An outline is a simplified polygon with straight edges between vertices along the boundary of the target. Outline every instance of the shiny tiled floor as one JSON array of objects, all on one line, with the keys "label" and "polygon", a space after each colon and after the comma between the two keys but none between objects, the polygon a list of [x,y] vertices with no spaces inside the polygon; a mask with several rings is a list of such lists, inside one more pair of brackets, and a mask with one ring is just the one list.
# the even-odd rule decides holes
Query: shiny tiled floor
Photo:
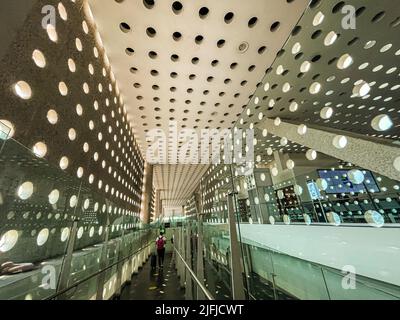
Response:
[{"label": "shiny tiled floor", "polygon": [[150,264],[150,258],[145,264],[142,269],[140,269],[138,274],[133,276],[131,284],[124,288],[121,295],[121,300],[184,300],[185,290],[180,288],[179,281],[176,271],[172,262],[172,253],[166,253],[163,270],[158,268],[152,271]]}]

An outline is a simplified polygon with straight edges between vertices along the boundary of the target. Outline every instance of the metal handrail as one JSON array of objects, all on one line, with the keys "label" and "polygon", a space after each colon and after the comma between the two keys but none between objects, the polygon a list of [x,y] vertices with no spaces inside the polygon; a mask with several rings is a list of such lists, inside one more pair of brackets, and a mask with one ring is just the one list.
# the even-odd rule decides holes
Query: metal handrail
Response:
[{"label": "metal handrail", "polygon": [[190,267],[179,252],[175,246],[173,246],[174,249],[177,254],[182,261],[187,270],[191,276],[204,293],[208,300],[215,300],[215,299],[208,290],[200,281],[196,276],[192,269]]}]

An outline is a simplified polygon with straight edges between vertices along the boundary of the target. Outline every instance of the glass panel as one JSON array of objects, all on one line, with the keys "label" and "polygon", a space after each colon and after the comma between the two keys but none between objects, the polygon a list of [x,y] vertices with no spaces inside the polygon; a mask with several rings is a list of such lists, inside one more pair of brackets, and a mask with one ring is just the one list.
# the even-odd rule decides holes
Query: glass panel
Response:
[{"label": "glass panel", "polygon": [[[138,219],[128,206],[121,207],[98,194],[88,184],[66,174],[60,169],[52,166],[12,139],[2,140],[3,145],[0,154],[0,299],[44,299],[57,296],[57,290],[73,287],[59,297],[66,299],[94,299],[102,279],[98,273],[102,269],[109,267],[105,274],[104,297],[109,297],[118,292],[121,285],[129,279],[133,271],[131,263],[133,254],[145,247],[156,237],[151,225],[145,228],[138,223]],[[67,253],[70,245],[73,245],[70,258]],[[106,231],[108,231],[108,241],[106,242]],[[62,278],[66,279],[65,284],[61,282]],[[65,275],[61,277],[62,269]]]},{"label": "glass panel", "polygon": [[230,165],[213,165],[207,172],[201,183],[203,202],[204,223],[202,227],[203,231],[204,270],[206,287],[216,299],[232,299],[231,284],[231,257],[230,236],[228,222],[228,195],[232,190],[232,179]]},{"label": "glass panel", "polygon": [[[354,37],[354,32],[341,32],[340,37],[333,31],[326,32],[318,27],[322,20],[336,30],[341,29],[341,17],[335,13],[339,8],[328,1],[312,1],[255,91],[249,103],[235,124],[232,134],[238,132],[243,139],[254,133],[253,140],[238,148],[245,155],[254,148],[254,157],[244,165],[233,164],[234,182],[237,199],[240,241],[247,247],[243,251],[244,266],[250,297],[256,299],[261,297],[257,283],[265,283],[265,297],[272,286],[273,299],[293,297],[300,299],[368,299],[373,297],[391,299],[398,296],[400,285],[398,266],[400,262],[398,232],[400,224],[400,151],[398,141],[398,111],[392,104],[398,86],[390,86],[395,68],[379,73],[383,65],[396,64],[397,49],[391,51],[396,34],[372,28],[368,19],[357,18],[357,30],[368,30],[369,41],[360,41],[361,37]],[[387,12],[394,8],[391,1],[382,1],[374,9]],[[348,280],[350,270],[354,271],[356,287],[349,287],[342,280]],[[330,57],[333,41],[339,51],[343,49],[343,56]],[[379,67],[368,70],[370,62]],[[381,39],[380,34],[385,34],[387,38]],[[266,264],[267,256],[271,262]]]},{"label": "glass panel", "polygon": [[45,161],[36,157],[27,149],[12,139],[8,139],[0,152],[0,198],[1,202],[0,223],[0,263],[1,267],[0,284],[0,299],[42,299],[55,293],[58,283],[63,257],[66,251],[74,217],[74,209],[70,205],[70,200],[73,194],[79,194],[80,182],[58,169],[51,166]]}]

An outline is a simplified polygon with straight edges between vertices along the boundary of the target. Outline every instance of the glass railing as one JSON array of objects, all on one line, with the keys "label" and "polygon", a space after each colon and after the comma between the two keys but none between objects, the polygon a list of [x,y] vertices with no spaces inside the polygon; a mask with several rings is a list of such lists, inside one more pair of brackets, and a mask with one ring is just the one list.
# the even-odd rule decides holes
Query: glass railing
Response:
[{"label": "glass railing", "polygon": [[293,299],[334,300],[345,300],[352,299],[375,300],[381,299],[386,300],[396,300],[400,299],[400,286],[397,286],[360,275],[356,273],[350,268],[344,271],[331,268],[295,257],[286,254],[275,250],[269,249],[259,245],[246,245],[246,249],[247,257],[250,261],[251,271],[246,275],[248,278],[250,296],[256,299],[271,299],[286,300]]},{"label": "glass railing", "polygon": [[192,254],[196,251],[191,248],[190,239],[186,239],[189,233],[182,228],[176,228],[174,231],[174,237],[175,241],[173,247],[173,260],[179,279],[181,287],[185,289],[185,300],[215,300],[216,298],[209,289],[204,277],[196,274],[196,270],[193,264],[193,258]]},{"label": "glass railing", "polygon": [[[53,166],[44,159],[38,157],[30,150],[8,136],[5,131],[1,129],[0,177],[0,299],[46,299],[58,296],[61,291],[66,293],[62,297],[83,299],[96,298],[108,299],[117,292],[119,287],[128,279],[140,261],[147,258],[146,254],[142,255],[148,243],[155,239],[157,231],[151,227],[142,225],[135,209],[121,201],[112,201],[99,194],[90,183],[68,174],[58,167]],[[70,288],[75,292],[70,295],[65,291]],[[101,293],[96,292],[102,289]]]},{"label": "glass railing", "polygon": [[[108,264],[103,268],[96,271],[94,269],[90,272],[83,273],[81,270],[70,273],[74,279],[69,283],[67,288],[46,298],[48,299],[91,300],[102,299],[104,300],[119,296],[124,285],[130,282],[132,274],[137,273],[142,266],[147,260],[151,252],[153,241],[153,237],[149,239],[144,240],[145,245],[126,255],[120,256],[117,260],[115,257],[107,260]],[[130,240],[122,238],[117,241],[121,244],[125,242],[125,245],[129,247]],[[114,247],[107,248],[107,254],[114,251]],[[82,261],[76,260],[79,263],[78,268],[82,268]],[[99,261],[95,254],[93,257],[87,257]],[[140,241],[138,236],[136,240]]]},{"label": "glass railing", "polygon": [[[355,267],[349,265],[341,270],[290,255],[278,250],[267,247],[265,244],[253,242],[242,238],[243,252],[243,260],[246,265],[243,269],[243,280],[247,299],[262,300],[347,300],[361,299],[366,300],[400,300],[400,286],[368,277],[358,273]],[[211,240],[217,252],[225,249],[225,254],[220,253],[213,254],[211,259],[213,266],[208,275],[212,279],[208,288],[217,299],[231,299],[229,264],[225,263],[229,260],[229,255],[226,255],[226,250],[229,242],[223,234],[214,231],[211,236]],[[225,223],[206,227],[223,229],[228,227]],[[209,260],[206,253],[204,259],[205,266]],[[219,270],[227,270],[225,278]],[[225,289],[226,296],[220,296]],[[226,284],[220,284],[225,280]]]},{"label": "glass railing", "polygon": [[204,268],[205,282],[210,291],[214,294],[217,299],[221,300],[232,299],[231,280],[230,252],[231,252],[230,248],[229,227],[225,224],[218,225],[203,225],[204,263]]},{"label": "glass railing", "polygon": [[[313,1],[307,9],[252,96],[231,131],[230,149],[240,148],[242,155],[235,154],[233,164],[213,164],[202,178],[200,189],[205,226],[228,231],[228,194],[234,194],[237,231],[241,245],[241,267],[246,275],[244,283],[248,296],[262,297],[250,286],[268,283],[273,290],[265,291],[264,297],[308,299],[344,299],[397,298],[400,281],[398,267],[400,263],[398,230],[400,226],[400,202],[399,147],[396,129],[397,110],[390,105],[391,93],[386,93],[389,98],[376,108],[374,103],[382,98],[376,83],[386,83],[384,74],[372,79],[367,73],[361,81],[359,75],[363,51],[376,52],[385,45],[377,40],[367,42],[354,37],[353,31],[340,29],[340,13],[330,17],[340,33],[318,27],[314,22],[332,10],[338,10],[328,1]],[[205,257],[210,246],[214,245],[212,259],[222,268],[233,269],[229,265],[229,230],[226,236],[213,232],[213,240],[204,242]],[[310,39],[306,32],[333,42],[348,53],[329,61],[330,72],[320,58],[329,56],[330,45],[316,39],[311,47],[303,45]],[[342,290],[342,280],[349,280],[346,270],[354,270],[357,289]],[[246,158],[250,145],[244,142],[250,133],[254,155],[246,168],[236,163]],[[361,97],[354,92],[362,81],[372,92]],[[351,62],[346,70],[340,67],[340,61],[347,56]],[[389,2],[377,6],[389,7]],[[257,250],[250,246],[256,243]],[[252,255],[259,257],[252,261]]]},{"label": "glass railing", "polygon": [[[400,245],[397,235],[399,224],[400,205],[399,182],[379,174],[330,157],[330,166],[320,166],[324,159],[316,166],[304,165],[299,160],[294,168],[285,168],[283,172],[276,175],[268,167],[255,167],[248,176],[237,174],[236,167],[222,164],[212,166],[202,180],[203,236],[203,254],[205,277],[210,290],[218,299],[231,299],[231,247],[228,223],[228,196],[233,190],[235,201],[234,215],[240,244],[241,266],[244,276],[242,281],[248,299],[397,299],[400,282],[396,266],[399,262],[398,252]],[[355,288],[343,289],[341,282],[346,281],[347,269],[355,271]]]}]

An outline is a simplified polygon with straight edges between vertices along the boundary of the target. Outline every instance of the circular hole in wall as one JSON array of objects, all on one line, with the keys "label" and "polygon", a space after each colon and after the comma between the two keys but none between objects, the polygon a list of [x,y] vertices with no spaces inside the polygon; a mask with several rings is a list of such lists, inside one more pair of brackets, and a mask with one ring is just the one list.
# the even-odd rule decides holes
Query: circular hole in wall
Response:
[{"label": "circular hole in wall", "polygon": [[271,25],[270,30],[272,32],[274,32],[278,30],[280,26],[280,22],[278,21],[275,22]]},{"label": "circular hole in wall", "polygon": [[63,4],[60,2],[58,5],[58,11],[61,18],[65,21],[67,21],[68,17],[67,11],[66,10]]},{"label": "circular hole in wall", "polygon": [[69,161],[67,157],[65,156],[63,156],[60,160],[60,161],[59,165],[62,170],[68,169],[67,168],[69,164]]},{"label": "circular hole in wall", "polygon": [[54,125],[55,124],[58,122],[58,115],[56,111],[52,109],[50,109],[47,113],[47,118],[49,123]]},{"label": "circular hole in wall", "polygon": [[61,236],[61,241],[64,242],[68,239],[70,233],[70,229],[67,227],[66,227],[62,229]]},{"label": "circular hole in wall", "polygon": [[60,82],[58,86],[59,91],[62,96],[66,96],[68,93],[68,88],[66,84],[64,83],[66,82]]},{"label": "circular hole in wall", "polygon": [[32,54],[32,58],[34,61],[34,62],[38,67],[43,68],[46,66],[46,60],[44,55],[40,50],[36,49],[35,49]]},{"label": "circular hole in wall", "polygon": [[32,196],[33,192],[33,183],[29,181],[27,181],[20,185],[17,191],[18,197],[22,200],[26,200],[30,198]]},{"label": "circular hole in wall", "polygon": [[337,67],[342,70],[347,68],[351,66],[353,62],[353,58],[350,55],[346,53],[347,54],[342,55],[339,59],[337,63]]},{"label": "circular hole in wall", "polygon": [[0,239],[0,252],[4,253],[11,250],[16,244],[18,240],[18,231],[14,230],[9,230],[2,235]]},{"label": "circular hole in wall", "polygon": [[36,241],[38,246],[42,246],[47,242],[49,235],[49,229],[45,228],[39,232],[37,237],[37,241]]},{"label": "circular hole in wall", "polygon": [[60,194],[59,190],[55,189],[51,191],[51,192],[48,196],[49,203],[52,205],[56,204],[58,202],[60,195]]},{"label": "circular hole in wall", "polygon": [[81,40],[78,38],[76,38],[75,43],[76,47],[78,51],[82,51],[83,50],[83,46]]},{"label": "circular hole in wall", "polygon": [[43,142],[37,142],[33,147],[33,152],[37,157],[42,158],[46,155],[47,151],[47,147],[45,143]]},{"label": "circular hole in wall", "polygon": [[225,23],[230,24],[228,23],[232,22],[234,15],[234,14],[235,13],[229,12],[225,14],[224,19]]},{"label": "circular hole in wall", "polygon": [[338,149],[342,149],[346,147],[348,142],[346,137],[342,135],[338,135],[334,137],[332,142],[334,147]]},{"label": "circular hole in wall", "polygon": [[13,87],[14,93],[21,98],[25,100],[30,99],[32,96],[32,91],[30,86],[27,82],[23,81],[18,81]]},{"label": "circular hole in wall", "polygon": [[49,39],[54,42],[57,42],[58,38],[58,37],[55,27],[51,24],[47,24],[46,29]]},{"label": "circular hole in wall", "polygon": [[68,58],[68,67],[71,72],[75,72],[76,70],[76,66],[74,60],[70,58],[69,60]]},{"label": "circular hole in wall", "polygon": [[382,114],[377,116],[372,119],[371,124],[372,128],[377,131],[386,131],[393,127],[393,122],[389,116],[385,114]]},{"label": "circular hole in wall", "polygon": [[196,45],[197,44],[201,44],[204,38],[203,36],[199,35],[198,34],[195,38]]},{"label": "circular hole in wall", "polygon": [[248,22],[248,26],[249,28],[253,28],[257,23],[258,19],[257,17],[253,17],[251,18],[250,18]]},{"label": "circular hole in wall", "polygon": [[199,11],[199,16],[201,19],[205,19],[208,15],[209,13],[209,9],[206,7],[202,7]]},{"label": "circular hole in wall", "polygon": [[121,22],[119,26],[121,31],[125,33],[127,33],[131,31],[131,28],[128,23],[124,22]]},{"label": "circular hole in wall", "polygon": [[135,52],[133,48],[128,47],[125,51],[127,55],[132,56],[134,53]]},{"label": "circular hole in wall", "polygon": [[177,1],[174,1],[172,5],[172,9],[175,14],[179,14],[183,10],[183,6],[181,2]]}]

